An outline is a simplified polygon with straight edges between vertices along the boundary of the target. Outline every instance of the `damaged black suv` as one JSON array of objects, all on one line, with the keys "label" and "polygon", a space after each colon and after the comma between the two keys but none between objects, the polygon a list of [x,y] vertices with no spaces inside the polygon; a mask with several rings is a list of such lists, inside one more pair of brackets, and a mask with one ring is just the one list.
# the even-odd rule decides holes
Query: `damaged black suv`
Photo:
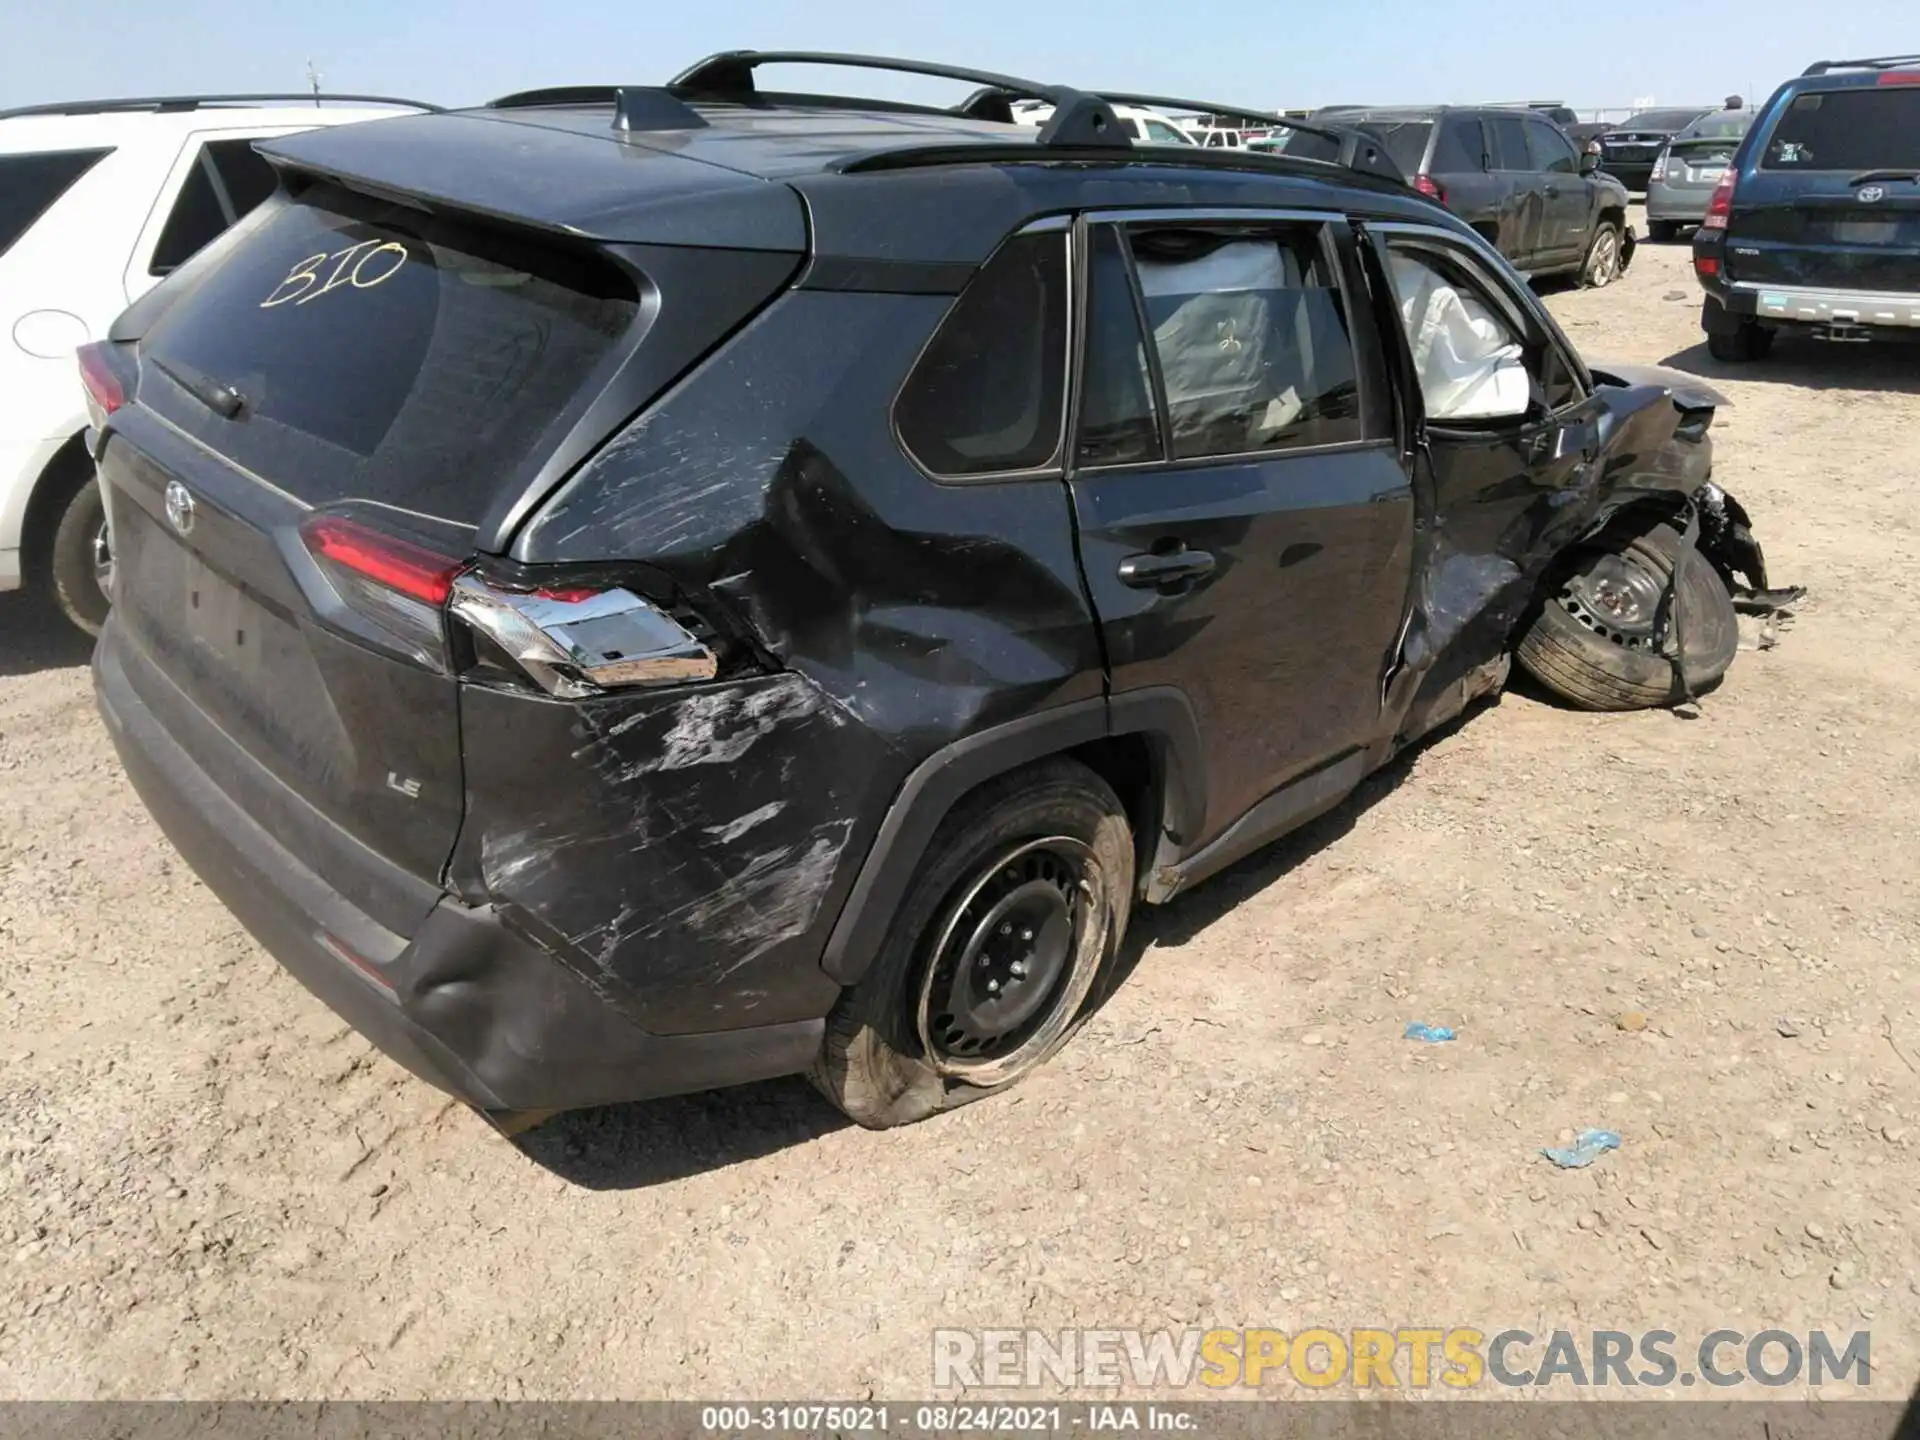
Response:
[{"label": "damaged black suv", "polygon": [[[1404,183],[1361,134],[1333,130],[1337,160],[1131,143],[1114,117],[1116,97],[904,61],[747,53],[715,56],[664,87],[557,90],[268,142],[281,192],[138,304],[81,357],[116,550],[113,609],[94,662],[100,704],[128,772],[169,837],[269,952],[399,1062],[500,1120],[802,1072],[864,1125],[913,1120],[1019,1079],[1068,1040],[1139,903],[1161,903],[1337,802],[1387,757],[1502,685],[1514,654],[1550,687],[1596,709],[1665,703],[1712,684],[1733,658],[1735,580],[1767,584],[1743,514],[1709,482],[1714,397],[1673,375],[1590,370],[1490,245]],[[983,87],[955,111],[763,91],[756,70],[793,60],[921,70]],[[1040,130],[1011,125],[1013,98],[1054,106]]]}]

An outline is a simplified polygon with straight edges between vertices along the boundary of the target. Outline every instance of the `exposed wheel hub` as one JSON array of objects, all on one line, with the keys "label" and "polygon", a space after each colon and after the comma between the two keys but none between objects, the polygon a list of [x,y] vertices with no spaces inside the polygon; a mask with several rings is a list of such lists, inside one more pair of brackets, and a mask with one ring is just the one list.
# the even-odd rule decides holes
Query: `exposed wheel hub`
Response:
[{"label": "exposed wheel hub", "polygon": [[980,1084],[1003,1083],[1034,1063],[1071,1022],[1087,992],[1105,948],[1104,898],[1092,852],[1078,841],[1063,837],[1023,844],[996,859],[963,888],[939,930],[923,984],[916,1020],[927,1058],[939,1071]]},{"label": "exposed wheel hub", "polygon": [[1559,602],[1579,623],[1608,641],[1627,649],[1648,650],[1654,649],[1654,628],[1666,579],[1629,555],[1607,555],[1596,558],[1583,572],[1570,578],[1562,591]]}]

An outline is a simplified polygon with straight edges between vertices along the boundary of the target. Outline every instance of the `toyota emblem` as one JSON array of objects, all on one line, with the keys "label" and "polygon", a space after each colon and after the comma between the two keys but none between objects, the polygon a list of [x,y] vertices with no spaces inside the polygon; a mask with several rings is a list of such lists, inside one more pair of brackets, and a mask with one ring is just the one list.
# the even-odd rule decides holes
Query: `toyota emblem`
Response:
[{"label": "toyota emblem", "polygon": [[196,521],[196,506],[192,495],[182,483],[176,480],[168,482],[164,495],[165,508],[168,520],[176,532],[183,536],[190,534]]},{"label": "toyota emblem", "polygon": [[1858,200],[1867,204],[1877,203],[1885,197],[1886,191],[1884,187],[1877,184],[1863,186],[1857,193]]}]

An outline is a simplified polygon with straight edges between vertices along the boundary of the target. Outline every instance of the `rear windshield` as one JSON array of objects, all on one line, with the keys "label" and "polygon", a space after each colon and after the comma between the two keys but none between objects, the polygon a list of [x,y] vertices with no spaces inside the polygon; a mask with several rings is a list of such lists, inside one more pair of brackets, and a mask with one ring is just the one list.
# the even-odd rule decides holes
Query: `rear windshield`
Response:
[{"label": "rear windshield", "polygon": [[[379,499],[451,517],[475,517],[489,496],[487,481],[511,470],[578,395],[589,372],[607,356],[635,316],[637,297],[623,275],[591,259],[321,185],[274,214],[195,292],[166,314],[151,334],[145,356],[176,385],[143,386],[143,396],[221,451],[313,504],[348,497]],[[239,392],[243,407],[230,421],[193,395],[222,387]]]},{"label": "rear windshield", "polygon": [[107,148],[86,150],[0,155],[0,254],[4,254],[77,180],[110,152]]},{"label": "rear windshield", "polygon": [[1631,116],[1617,128],[1625,131],[1642,130],[1677,131],[1699,117],[1702,112],[1696,109],[1646,110]]},{"label": "rear windshield", "polygon": [[1920,87],[1903,86],[1804,93],[1794,98],[1776,124],[1763,152],[1762,168],[1784,170],[1840,170],[1856,172],[1885,168],[1920,169]]},{"label": "rear windshield", "polygon": [[1736,140],[1743,137],[1752,124],[1753,117],[1752,113],[1726,113],[1709,116],[1695,122],[1680,133],[1676,138],[1680,140]]}]

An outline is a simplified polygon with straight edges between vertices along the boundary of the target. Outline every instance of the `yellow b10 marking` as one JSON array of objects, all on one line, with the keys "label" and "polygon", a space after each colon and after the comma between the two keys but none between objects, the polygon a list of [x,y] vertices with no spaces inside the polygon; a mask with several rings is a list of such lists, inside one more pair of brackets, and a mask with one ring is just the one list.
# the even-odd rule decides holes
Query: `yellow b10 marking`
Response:
[{"label": "yellow b10 marking", "polygon": [[[336,252],[325,252],[307,257],[295,265],[258,308],[272,308],[290,302],[303,305],[348,284],[359,289],[370,289],[388,280],[402,268],[409,257],[406,247],[398,242],[368,240]],[[382,254],[394,257],[384,270],[370,276],[362,272]],[[320,282],[320,269],[329,259],[337,263],[324,283]]]}]

